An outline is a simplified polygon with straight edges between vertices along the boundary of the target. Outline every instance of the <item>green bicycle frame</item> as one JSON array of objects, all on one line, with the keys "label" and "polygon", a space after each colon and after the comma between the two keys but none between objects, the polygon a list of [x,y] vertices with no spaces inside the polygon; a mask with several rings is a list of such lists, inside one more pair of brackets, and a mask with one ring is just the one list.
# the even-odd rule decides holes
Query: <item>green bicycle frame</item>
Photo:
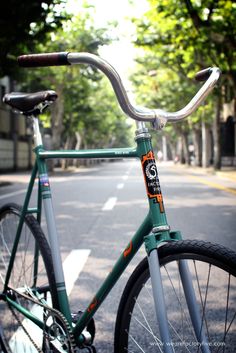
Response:
[{"label": "green bicycle frame", "polygon": [[[59,308],[70,324],[75,337],[78,343],[82,343],[84,339],[82,332],[86,326],[128,265],[143,243],[145,243],[146,250],[148,254],[163,241],[169,241],[181,239],[181,234],[178,232],[170,232],[166,217],[153,149],[151,142],[151,137],[146,128],[137,132],[136,137],[136,148],[118,148],[94,150],[73,150],[45,151],[42,145],[35,147],[36,159],[23,206],[21,217],[19,223],[6,278],[6,289],[8,284],[23,224],[24,218],[27,213],[35,213],[40,224],[41,219],[42,203],[44,204],[46,218],[49,236],[49,241],[52,251],[58,296]],[[121,254],[110,273],[105,280],[88,306],[78,320],[77,324],[72,326],[71,314],[63,274],[59,248],[57,241],[56,226],[54,214],[52,212],[52,206],[51,193],[46,164],[46,160],[60,158],[85,159],[89,158],[110,159],[131,158],[140,160],[143,172],[149,204],[149,212],[131,240]],[[6,300],[19,311],[34,322],[41,328],[43,324],[32,314],[11,299],[6,296]],[[39,175],[37,207],[33,208],[29,208],[29,203],[37,175]],[[37,261],[33,272],[37,273]],[[38,255],[38,251],[36,248],[35,254],[36,260]]]}]

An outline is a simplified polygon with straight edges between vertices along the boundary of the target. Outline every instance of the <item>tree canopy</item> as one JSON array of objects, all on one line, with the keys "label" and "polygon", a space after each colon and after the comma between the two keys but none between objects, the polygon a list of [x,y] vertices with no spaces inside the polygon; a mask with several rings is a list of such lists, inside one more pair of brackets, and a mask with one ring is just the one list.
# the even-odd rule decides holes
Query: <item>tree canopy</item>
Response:
[{"label": "tree canopy", "polygon": [[[102,73],[88,65],[75,65],[77,66],[54,67],[25,70],[25,76],[23,82],[23,89],[32,91],[44,89],[54,89],[58,94],[58,99],[52,106],[52,114],[44,117],[45,126],[51,127],[52,134],[53,148],[59,148],[64,146],[72,148],[76,145],[76,136],[80,135],[82,147],[89,148],[93,148],[107,146],[121,146],[128,143],[129,128],[126,123],[126,117],[122,114],[110,85]],[[72,19],[64,22],[62,28],[57,30],[44,44],[38,44],[37,48],[37,52],[55,52],[62,51],[98,53],[99,48],[104,45],[109,44],[111,40],[109,34],[112,30],[112,25],[103,28],[94,26],[93,15],[94,8],[84,4],[84,11],[77,15],[72,17]]]},{"label": "tree canopy", "polygon": [[[204,109],[199,109],[189,121],[192,131],[201,128],[201,122],[211,122],[214,127],[213,131],[214,139],[214,162],[215,168],[220,168],[220,113],[223,102],[228,102],[235,98],[236,84],[236,1],[224,0],[148,0],[151,9],[140,20],[135,20],[137,31],[136,45],[145,49],[145,55],[142,61],[147,72],[155,70],[157,74],[156,78],[146,78],[146,81],[155,81],[156,88],[156,96],[159,100],[159,106],[164,104],[167,109],[180,109],[195,92],[197,88],[190,82],[189,78],[193,78],[194,74],[201,69],[211,66],[219,66],[223,74],[220,87],[213,92],[217,93],[214,98],[208,99]],[[160,76],[159,72],[166,72],[166,80],[157,80]],[[182,123],[181,130],[188,131],[188,123]],[[156,101],[152,93],[147,98]],[[172,72],[171,77],[168,73]],[[172,83],[167,80],[171,79]]]},{"label": "tree canopy", "polygon": [[0,77],[7,75],[12,75],[16,73],[17,64],[16,57],[20,54],[28,52],[32,52],[37,44],[44,42],[49,32],[56,31],[61,25],[66,16],[63,7],[66,1],[64,0],[26,0],[22,1],[14,0],[10,0],[6,1],[1,1],[0,6]]},{"label": "tree canopy", "polygon": [[144,18],[137,22],[137,44],[156,52],[160,61],[165,65],[169,66],[181,74],[192,73],[202,68],[212,65],[220,67],[225,76],[229,79],[236,89],[236,5],[235,1],[225,0],[204,0],[200,1],[194,0],[148,0],[150,4],[150,9]]}]

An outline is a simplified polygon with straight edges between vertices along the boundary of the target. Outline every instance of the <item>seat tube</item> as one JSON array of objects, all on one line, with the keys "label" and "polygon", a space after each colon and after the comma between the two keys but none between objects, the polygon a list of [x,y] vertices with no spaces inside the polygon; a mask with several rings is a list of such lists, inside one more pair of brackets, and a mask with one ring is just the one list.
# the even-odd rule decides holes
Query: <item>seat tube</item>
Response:
[{"label": "seat tube", "polygon": [[48,233],[48,237],[51,250],[57,289],[59,305],[60,309],[70,323],[71,323],[71,316],[68,299],[66,291],[64,275],[63,271],[62,262],[58,237],[54,212],[52,201],[51,191],[49,181],[45,160],[41,159],[39,155],[42,150],[42,146],[37,146],[36,151],[38,164],[40,188],[42,197],[42,201],[44,208],[47,227]]}]

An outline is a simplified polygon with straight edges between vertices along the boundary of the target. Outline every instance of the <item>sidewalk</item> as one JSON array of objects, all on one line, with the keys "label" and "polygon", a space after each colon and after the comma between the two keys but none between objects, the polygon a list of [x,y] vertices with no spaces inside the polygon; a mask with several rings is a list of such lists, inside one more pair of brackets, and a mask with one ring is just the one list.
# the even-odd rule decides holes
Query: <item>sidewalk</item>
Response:
[{"label": "sidewalk", "polygon": [[222,169],[217,171],[212,167],[207,168],[192,166],[190,166],[178,164],[177,165],[179,168],[183,168],[189,171],[190,172],[200,174],[210,175],[214,176],[214,175],[219,177],[228,179],[234,182],[236,182],[236,168],[232,167],[222,167]]},{"label": "sidewalk", "polygon": [[1,174],[0,177],[0,187],[8,186],[13,184],[20,183],[28,183],[29,181],[30,176],[30,172],[28,171],[24,172],[18,172],[6,174]]},{"label": "sidewalk", "polygon": [[[28,184],[30,179],[31,173],[31,171],[20,171],[18,172],[14,172],[4,173],[0,174],[0,187],[9,186],[13,184]],[[82,174],[88,171],[91,171],[96,170],[96,166],[86,167],[83,166],[79,168],[68,168],[68,170],[63,170],[60,168],[55,168],[54,172],[49,172],[49,177],[55,178],[56,177],[60,177],[68,175],[72,175],[75,173],[79,174],[78,173]]]},{"label": "sidewalk", "polygon": [[220,178],[228,179],[229,180],[236,183],[236,168],[232,167],[223,167],[221,168],[223,169],[215,171],[213,167],[205,168],[201,167],[189,166],[182,164],[178,164],[178,167],[181,168],[188,170],[189,172],[201,175],[216,176]]}]

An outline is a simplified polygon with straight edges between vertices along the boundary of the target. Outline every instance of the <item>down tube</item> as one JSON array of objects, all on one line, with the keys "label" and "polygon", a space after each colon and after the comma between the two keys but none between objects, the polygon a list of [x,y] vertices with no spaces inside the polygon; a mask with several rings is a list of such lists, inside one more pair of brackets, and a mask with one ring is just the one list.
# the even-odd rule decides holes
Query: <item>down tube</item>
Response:
[{"label": "down tube", "polygon": [[86,326],[91,318],[95,313],[104,300],[128,265],[143,243],[144,239],[144,236],[148,235],[152,229],[153,225],[150,213],[148,214],[139,228],[125,249],[120,256],[112,270],[105,280],[95,296],[85,311],[78,321],[73,331],[75,336],[78,337]]}]

